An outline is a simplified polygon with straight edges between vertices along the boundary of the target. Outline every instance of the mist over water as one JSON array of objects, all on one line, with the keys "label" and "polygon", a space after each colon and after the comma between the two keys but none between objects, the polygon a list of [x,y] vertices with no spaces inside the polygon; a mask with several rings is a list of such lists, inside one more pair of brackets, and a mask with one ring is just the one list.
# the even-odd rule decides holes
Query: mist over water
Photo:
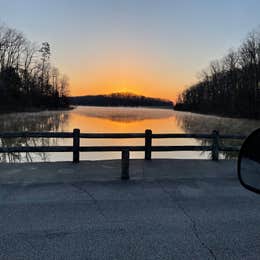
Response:
[{"label": "mist over water", "polygon": [[[202,115],[186,112],[179,112],[167,109],[134,108],[122,107],[78,107],[73,110],[63,111],[48,111],[33,113],[16,113],[0,115],[0,132],[27,131],[51,131],[55,132],[64,131],[73,131],[74,128],[80,128],[81,132],[92,133],[141,133],[148,129],[152,129],[154,133],[210,133],[214,130],[218,130],[222,134],[228,134],[247,135],[260,126],[260,122],[256,120],[223,118],[215,116]],[[28,154],[0,154],[0,160],[3,162],[46,161],[72,161],[72,153],[30,153]],[[15,139],[0,139],[0,145],[4,147],[19,146],[37,146],[64,145],[72,145],[72,140],[68,139],[24,138],[17,138]],[[141,139],[81,139],[81,146],[124,145],[143,145],[145,140]],[[153,153],[153,158],[188,158],[205,159],[209,157],[209,153],[188,151],[190,152],[169,152]],[[153,145],[200,145],[204,144],[209,145],[208,140],[182,139],[164,139],[160,140],[153,140]],[[81,160],[93,160],[116,159],[121,157],[119,152],[99,153],[80,153]],[[131,158],[144,158],[143,152],[131,152]],[[226,140],[224,144],[231,145],[240,145],[242,141]],[[235,156],[233,153],[228,153],[221,155],[227,158]]]}]

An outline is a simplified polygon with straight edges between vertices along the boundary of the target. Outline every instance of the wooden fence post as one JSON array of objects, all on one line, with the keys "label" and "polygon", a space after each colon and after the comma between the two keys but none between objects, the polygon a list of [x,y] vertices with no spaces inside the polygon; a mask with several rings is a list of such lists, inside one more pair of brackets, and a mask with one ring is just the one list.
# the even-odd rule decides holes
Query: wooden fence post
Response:
[{"label": "wooden fence post", "polygon": [[148,129],[145,132],[145,160],[151,160],[152,148],[152,130]]},{"label": "wooden fence post", "polygon": [[218,161],[219,159],[219,132],[216,130],[215,129],[212,133],[212,139],[213,137],[212,144],[212,160],[214,161]]},{"label": "wooden fence post", "polygon": [[121,169],[121,179],[124,180],[128,180],[130,179],[129,174],[129,160],[130,158],[129,149],[125,149],[123,150],[122,151]]},{"label": "wooden fence post", "polygon": [[80,129],[74,129],[73,132],[73,163],[79,163],[80,155],[79,151],[80,145]]}]

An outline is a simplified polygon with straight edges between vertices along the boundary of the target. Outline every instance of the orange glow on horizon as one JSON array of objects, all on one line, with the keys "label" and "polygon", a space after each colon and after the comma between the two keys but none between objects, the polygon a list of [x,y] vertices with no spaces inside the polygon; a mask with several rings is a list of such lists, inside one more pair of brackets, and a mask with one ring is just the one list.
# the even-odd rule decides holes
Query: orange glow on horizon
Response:
[{"label": "orange glow on horizon", "polygon": [[181,79],[176,79],[176,81],[171,82],[167,82],[167,80],[162,80],[161,82],[158,80],[143,78],[143,79],[132,77],[126,80],[104,77],[100,76],[99,79],[86,79],[80,77],[74,80],[71,80],[70,87],[70,96],[96,95],[103,94],[108,94],[122,92],[127,92],[139,95],[149,96],[151,97],[167,99],[174,101],[176,101],[178,95],[185,87],[185,82]]},{"label": "orange glow on horizon", "polygon": [[153,92],[155,93],[149,92],[141,92],[137,90],[134,90],[130,88],[129,89],[123,88],[125,89],[115,88],[106,88],[104,87],[103,89],[95,91],[96,90],[87,90],[80,88],[71,88],[70,96],[76,96],[95,95],[104,95],[114,93],[130,93],[138,95],[142,95],[144,96],[158,98],[167,99],[173,101],[174,101],[177,99],[178,95],[178,93],[174,94],[169,95],[171,96],[162,95],[161,93]]},{"label": "orange glow on horizon", "polygon": [[191,71],[183,71],[174,66],[170,68],[168,63],[162,61],[155,64],[149,57],[143,57],[142,53],[131,53],[126,56],[115,51],[114,53],[107,57],[105,56],[100,63],[101,58],[99,57],[90,61],[88,67],[82,66],[81,68],[80,64],[71,65],[69,76],[70,76],[70,95],[73,96],[109,94],[116,92],[128,92],[140,95],[166,99],[176,101],[178,94],[183,90],[185,86],[190,85],[191,81]]},{"label": "orange glow on horizon", "polygon": [[176,101],[177,98],[179,93],[184,89],[184,87],[168,89],[163,89],[163,86],[159,86],[158,89],[151,88],[150,91],[148,86],[134,86],[122,87],[119,85],[115,83],[108,84],[104,84],[88,86],[88,84],[75,82],[75,83],[71,82],[70,89],[70,95],[73,96],[96,95],[108,94],[115,93],[126,93],[124,92],[132,93],[138,95],[142,95],[152,97],[173,100],[171,101]]}]

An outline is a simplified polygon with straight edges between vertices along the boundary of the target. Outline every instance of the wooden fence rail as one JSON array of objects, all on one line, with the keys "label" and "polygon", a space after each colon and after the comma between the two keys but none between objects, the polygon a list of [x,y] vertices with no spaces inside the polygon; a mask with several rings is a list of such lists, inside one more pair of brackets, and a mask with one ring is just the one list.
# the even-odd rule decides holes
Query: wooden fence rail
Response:
[{"label": "wooden fence rail", "polygon": [[[79,129],[74,129],[73,132],[7,132],[9,133],[0,132],[0,138],[4,138],[8,139],[13,138],[73,138],[73,146],[32,146],[10,147],[0,147],[0,153],[18,153],[41,152],[73,152],[73,163],[79,163],[80,159],[80,152],[113,152],[117,151],[122,153],[122,179],[129,179],[129,153],[133,151],[140,151],[145,153],[145,160],[152,160],[152,152],[184,151],[211,151],[211,156],[212,160],[217,161],[219,160],[219,153],[228,151],[235,152],[239,151],[240,147],[221,146],[220,141],[222,139],[233,139],[242,140],[246,138],[246,136],[234,135],[220,135],[218,131],[214,130],[211,134],[193,134],[177,133],[157,134],[153,134],[152,130],[148,129],[143,133],[81,133]],[[134,138],[139,139],[144,139],[144,146],[80,146],[80,139],[87,139],[130,139]],[[152,139],[167,139],[183,138],[211,139],[211,145],[205,146],[195,146],[191,145],[181,146],[152,146]]]}]

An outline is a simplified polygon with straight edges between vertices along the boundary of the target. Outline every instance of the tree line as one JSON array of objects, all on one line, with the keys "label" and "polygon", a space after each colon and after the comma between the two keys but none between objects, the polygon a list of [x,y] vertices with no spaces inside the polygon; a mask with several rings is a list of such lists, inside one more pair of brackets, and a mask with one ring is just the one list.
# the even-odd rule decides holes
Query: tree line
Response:
[{"label": "tree line", "polygon": [[131,106],[136,107],[140,106],[153,107],[162,107],[173,108],[173,104],[171,101],[157,98],[154,98],[136,95],[131,93],[111,93],[113,94],[105,95],[94,95],[74,97],[69,98],[71,104],[74,105],[96,106]]},{"label": "tree line", "polygon": [[176,110],[192,111],[196,112],[218,114],[239,117],[256,118],[260,118],[260,31],[259,30],[250,33],[242,43],[240,47],[235,50],[233,49],[228,52],[226,56],[219,60],[213,61],[210,63],[209,67],[200,74],[200,78],[197,83],[193,85],[181,93],[178,98],[175,107]]},{"label": "tree line", "polygon": [[20,32],[16,30],[0,24],[0,112],[13,111],[21,111],[31,109],[45,109],[47,108],[54,109],[68,106],[69,81],[67,76],[60,73],[58,69],[52,66],[50,61],[51,55],[51,48],[49,42],[44,42],[41,44],[37,44],[30,41]]}]

